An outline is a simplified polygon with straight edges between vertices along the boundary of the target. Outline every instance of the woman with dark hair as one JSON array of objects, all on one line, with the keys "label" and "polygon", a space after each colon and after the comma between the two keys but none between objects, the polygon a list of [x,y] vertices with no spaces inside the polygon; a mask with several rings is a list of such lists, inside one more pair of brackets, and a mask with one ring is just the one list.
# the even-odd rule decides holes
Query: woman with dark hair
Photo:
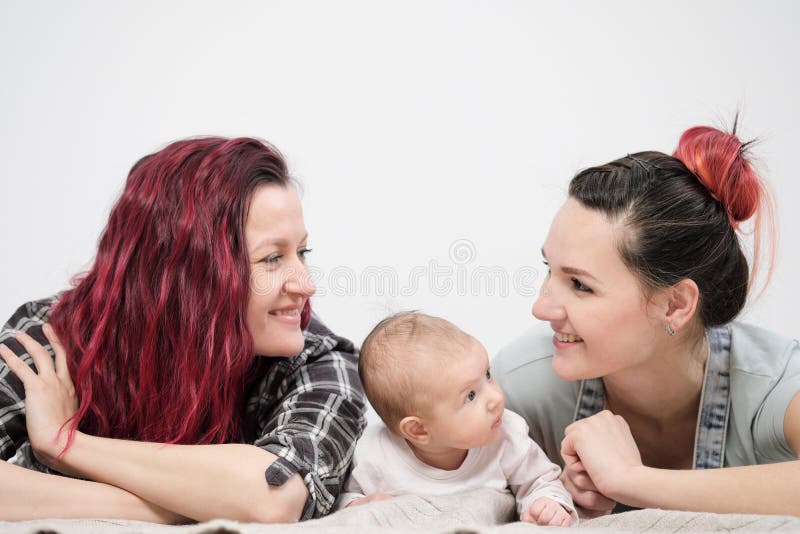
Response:
[{"label": "woman with dark hair", "polygon": [[800,515],[800,347],[795,339],[733,321],[743,307],[754,277],[739,243],[740,224],[753,218],[755,267],[764,253],[761,236],[772,216],[766,190],[745,156],[745,145],[736,136],[708,127],[698,127],[685,131],[673,156],[643,151],[579,173],[570,184],[569,197],[553,221],[542,250],[548,271],[532,313],[552,327],[552,339],[530,331],[501,352],[493,362],[495,375],[507,393],[507,406],[525,416],[533,437],[565,469],[561,477],[586,516],[609,513],[616,503],[632,506],[701,511]]},{"label": "woman with dark hair", "polygon": [[356,441],[364,428],[364,402],[353,344],[329,331],[310,311],[309,299],[315,290],[305,266],[308,239],[300,204],[281,155],[272,147],[256,139],[201,138],[176,142],[138,162],[131,170],[123,193],[111,213],[92,268],[76,280],[75,287],[53,298],[25,304],[8,320],[0,339],[0,459],[0,518],[17,520],[50,517],[102,517],[174,522],[222,517],[247,521],[280,522],[321,516],[329,511],[344,481]]}]

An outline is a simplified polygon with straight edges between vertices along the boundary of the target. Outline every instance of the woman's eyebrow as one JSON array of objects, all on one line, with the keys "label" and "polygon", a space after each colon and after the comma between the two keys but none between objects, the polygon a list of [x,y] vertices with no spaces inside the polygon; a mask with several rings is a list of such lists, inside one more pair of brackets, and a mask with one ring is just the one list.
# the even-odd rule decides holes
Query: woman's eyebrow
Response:
[{"label": "woman's eyebrow", "polygon": [[[283,238],[273,238],[267,237],[258,242],[256,246],[252,250],[250,253],[253,254],[260,249],[266,245],[288,246],[289,241]],[[307,241],[308,237],[308,233],[306,233],[304,237],[300,240],[301,243]]]},{"label": "woman's eyebrow", "polygon": [[[563,273],[572,275],[585,277],[590,278],[599,284],[602,284],[602,282],[586,270],[578,268],[566,266],[559,268]],[[541,249],[541,254],[546,261],[547,257],[543,247]]]},{"label": "woman's eyebrow", "polygon": [[560,268],[563,273],[568,274],[590,278],[596,282],[600,283],[600,281],[586,270],[570,267],[565,266]]}]

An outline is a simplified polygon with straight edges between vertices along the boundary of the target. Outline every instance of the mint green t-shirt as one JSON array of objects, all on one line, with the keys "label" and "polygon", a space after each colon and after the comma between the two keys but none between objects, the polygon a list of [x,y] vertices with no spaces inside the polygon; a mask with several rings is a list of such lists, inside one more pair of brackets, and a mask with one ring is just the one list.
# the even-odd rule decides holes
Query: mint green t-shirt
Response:
[{"label": "mint green t-shirt", "polygon": [[[798,458],[788,445],[784,432],[784,418],[790,402],[800,391],[800,346],[796,340],[753,326],[734,322],[729,325],[731,335],[730,358],[730,409],[725,440],[724,466],[740,466],[794,460]],[[506,394],[506,407],[521,415],[529,425],[531,437],[543,448],[552,461],[563,466],[560,450],[565,428],[574,421],[581,382],[568,382],[558,377],[552,370],[552,332],[543,324],[529,330],[498,353],[492,361],[493,373]]]}]

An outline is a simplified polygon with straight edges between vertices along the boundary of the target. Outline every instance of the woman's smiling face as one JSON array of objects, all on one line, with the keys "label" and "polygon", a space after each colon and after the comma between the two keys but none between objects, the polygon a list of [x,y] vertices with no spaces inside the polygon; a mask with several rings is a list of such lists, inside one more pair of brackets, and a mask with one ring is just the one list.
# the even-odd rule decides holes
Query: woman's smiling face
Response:
[{"label": "woman's smiling face", "polygon": [[657,334],[664,328],[648,316],[648,300],[639,281],[623,262],[616,247],[624,229],[598,211],[587,208],[571,197],[560,209],[553,221],[542,250],[549,272],[542,285],[540,294],[533,307],[534,317],[549,322],[554,332],[554,349],[553,369],[562,379],[573,380],[601,377],[642,364],[656,352]]},{"label": "woman's smiling face", "polygon": [[304,347],[304,338],[301,326],[301,313],[308,300],[316,291],[305,264],[305,257],[308,251],[306,230],[299,198],[291,187],[269,184],[259,186],[254,192],[251,200],[245,225],[245,234],[251,266],[250,287],[247,315],[248,326],[253,336],[256,354],[267,356],[292,356],[298,354]]}]

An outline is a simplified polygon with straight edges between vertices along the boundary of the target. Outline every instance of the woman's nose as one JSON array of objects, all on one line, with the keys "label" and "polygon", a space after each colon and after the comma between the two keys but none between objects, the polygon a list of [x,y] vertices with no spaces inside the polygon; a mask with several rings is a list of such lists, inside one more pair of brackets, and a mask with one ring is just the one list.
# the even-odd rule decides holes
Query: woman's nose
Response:
[{"label": "woman's nose", "polygon": [[297,264],[291,267],[286,279],[284,286],[285,292],[300,295],[307,297],[311,297],[316,291],[316,287],[306,265],[301,262],[297,262]]},{"label": "woman's nose", "polygon": [[543,283],[539,294],[532,308],[532,314],[538,319],[545,321],[554,321],[566,319],[566,314],[563,306],[558,302],[553,293],[550,280],[548,279]]}]

